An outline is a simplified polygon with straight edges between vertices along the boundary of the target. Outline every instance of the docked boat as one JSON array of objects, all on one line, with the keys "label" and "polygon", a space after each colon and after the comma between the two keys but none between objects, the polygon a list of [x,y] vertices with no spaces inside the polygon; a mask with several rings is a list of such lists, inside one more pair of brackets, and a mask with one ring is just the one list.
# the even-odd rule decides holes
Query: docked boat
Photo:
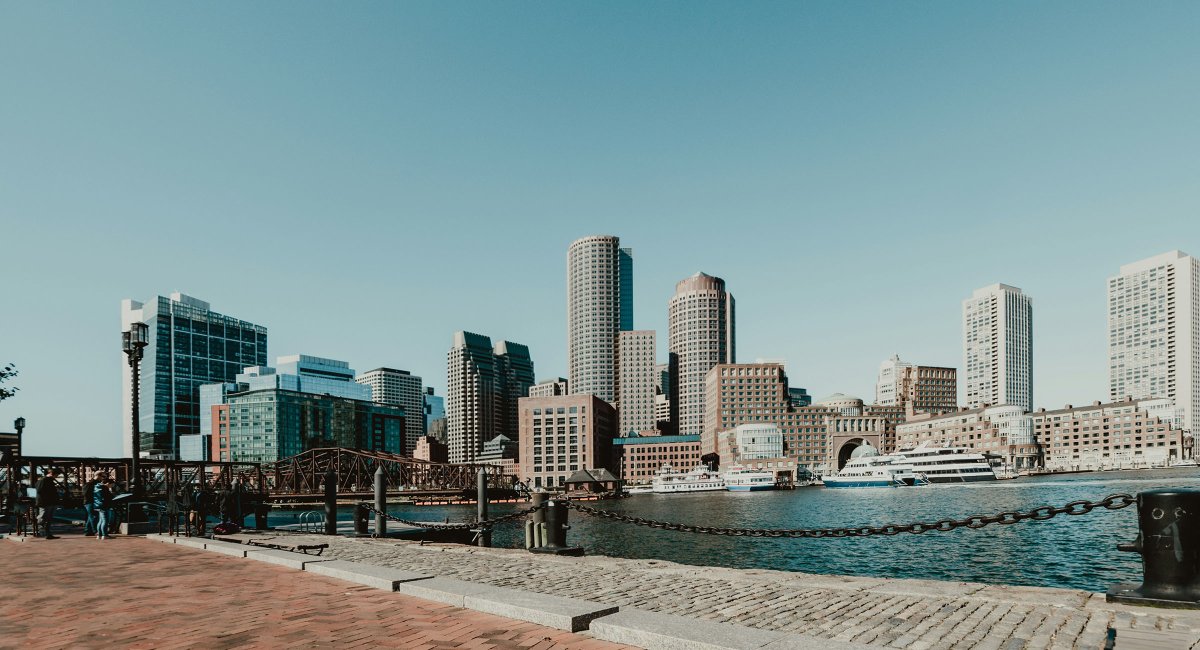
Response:
[{"label": "docked boat", "polygon": [[869,444],[855,449],[846,465],[835,474],[823,476],[822,481],[827,488],[901,487],[927,484],[924,478],[915,472],[902,456],[879,455],[877,450]]},{"label": "docked boat", "polygon": [[720,491],[726,489],[725,481],[718,472],[714,471],[703,465],[699,465],[686,472],[681,472],[673,469],[670,465],[664,464],[652,481],[652,493],[659,493],[700,492],[705,491]]},{"label": "docked boat", "polygon": [[923,442],[915,448],[896,452],[911,468],[913,473],[922,476],[932,483],[956,483],[997,480],[997,476],[987,457],[964,447],[941,446]]},{"label": "docked boat", "polygon": [[653,485],[649,484],[641,484],[639,485],[629,485],[624,487],[624,491],[628,494],[632,495],[635,494],[645,494],[653,492]]},{"label": "docked boat", "polygon": [[773,490],[777,488],[777,481],[774,473],[737,466],[732,466],[723,476],[727,491],[760,491]]}]

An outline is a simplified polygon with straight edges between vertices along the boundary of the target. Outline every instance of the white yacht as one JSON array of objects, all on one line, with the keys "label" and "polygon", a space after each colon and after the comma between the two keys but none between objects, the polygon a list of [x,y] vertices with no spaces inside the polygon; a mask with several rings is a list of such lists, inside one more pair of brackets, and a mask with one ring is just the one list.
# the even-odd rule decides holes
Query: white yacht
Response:
[{"label": "white yacht", "polygon": [[777,486],[776,478],[773,472],[745,468],[735,465],[725,472],[723,476],[727,491],[757,491],[774,490]]},{"label": "white yacht", "polygon": [[909,465],[903,456],[879,455],[877,450],[869,444],[864,444],[853,451],[850,460],[836,474],[823,476],[822,481],[825,486],[830,488],[897,487],[921,485],[926,484],[922,477],[914,472],[913,466]]},{"label": "white yacht", "polygon": [[896,452],[910,467],[913,473],[924,478],[932,483],[954,483],[997,480],[997,476],[987,457],[964,447],[941,446],[923,442],[915,448]]},{"label": "white yacht", "polygon": [[713,491],[720,491],[726,489],[725,481],[718,472],[714,471],[703,465],[699,465],[687,472],[676,471],[669,464],[664,464],[652,481],[652,493],[667,493]]},{"label": "white yacht", "polygon": [[628,494],[632,495],[635,494],[644,494],[653,492],[653,486],[650,484],[640,484],[638,485],[628,485],[624,487],[624,491]]}]

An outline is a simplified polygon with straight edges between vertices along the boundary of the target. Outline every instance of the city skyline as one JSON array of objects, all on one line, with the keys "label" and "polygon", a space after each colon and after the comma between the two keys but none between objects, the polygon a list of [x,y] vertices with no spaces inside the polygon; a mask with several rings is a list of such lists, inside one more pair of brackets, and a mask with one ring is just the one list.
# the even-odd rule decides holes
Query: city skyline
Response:
[{"label": "city skyline", "polygon": [[[18,365],[20,394],[0,404],[0,429],[25,416],[28,453],[120,454],[119,300],[181,291],[271,330],[269,355],[314,349],[362,368],[405,367],[445,394],[445,350],[454,331],[467,330],[528,344],[541,379],[567,375],[563,250],[575,238],[613,233],[637,252],[636,327],[659,332],[658,361],[665,361],[666,305],[676,281],[700,270],[722,277],[738,297],[738,358],[784,358],[790,380],[817,398],[839,391],[870,399],[879,363],[894,354],[916,363],[961,368],[961,298],[997,281],[1019,287],[1036,302],[1035,407],[1090,402],[1108,396],[1106,283],[1119,267],[1169,250],[1200,251],[1200,198],[1194,186],[1200,89],[1189,82],[1200,56],[1188,29],[1200,10],[1190,5],[1139,11],[1094,6],[1082,31],[1076,8],[1040,6],[1021,19],[999,8],[942,4],[938,11],[840,6],[785,7],[755,15],[714,4],[701,11],[619,4],[600,17],[585,8],[529,10],[406,7],[349,15],[321,8],[282,17],[268,8],[243,7],[239,32],[215,14],[182,8],[84,7],[69,25],[37,5],[5,7],[16,30],[0,41],[0,55],[35,63],[8,71],[7,89],[24,100],[0,106],[5,143],[2,241],[9,281],[0,290],[0,362]],[[1118,54],[1111,42],[1136,42]]]}]

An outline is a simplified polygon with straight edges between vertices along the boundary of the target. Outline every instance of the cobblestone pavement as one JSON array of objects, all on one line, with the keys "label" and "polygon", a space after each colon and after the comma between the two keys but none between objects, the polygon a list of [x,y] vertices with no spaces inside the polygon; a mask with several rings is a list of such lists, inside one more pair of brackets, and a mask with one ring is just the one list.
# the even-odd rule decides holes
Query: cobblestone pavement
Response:
[{"label": "cobblestone pavement", "polygon": [[[1108,627],[1134,635],[1156,638],[1155,648],[1200,650],[1200,611],[1150,609],[1104,603],[1104,595],[1071,590],[936,581],[880,579],[690,566],[655,560],[632,560],[602,557],[567,558],[531,554],[522,550],[477,548],[454,545],[282,534],[267,542],[278,544],[330,543],[327,556],[478,582],[748,626],[894,648],[927,649],[1049,649],[1104,648]],[[278,533],[242,537],[261,540]]]},{"label": "cobblestone pavement", "polygon": [[391,647],[409,650],[445,650],[457,648],[610,650],[625,647],[558,630],[414,598],[272,565],[134,538],[117,537],[103,542],[75,534],[56,540],[32,539],[22,543],[0,540],[0,563],[4,576],[0,583],[0,648],[81,648],[88,647],[177,648],[289,647]]}]

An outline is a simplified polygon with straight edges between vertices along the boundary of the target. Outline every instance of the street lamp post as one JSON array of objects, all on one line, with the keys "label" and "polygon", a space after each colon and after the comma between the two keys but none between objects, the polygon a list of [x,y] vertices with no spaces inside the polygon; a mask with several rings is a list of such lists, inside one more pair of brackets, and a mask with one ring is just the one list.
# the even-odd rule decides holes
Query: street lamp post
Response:
[{"label": "street lamp post", "polygon": [[16,457],[22,457],[22,444],[23,430],[26,425],[26,419],[23,417],[17,417],[14,422],[14,426],[17,436]]},{"label": "street lamp post", "polygon": [[[133,322],[128,331],[122,332],[123,351],[127,356],[131,371],[131,402],[132,438],[129,488],[134,502],[141,500],[141,484],[139,463],[140,453],[139,398],[139,363],[143,357],[144,348],[148,345],[148,325],[140,322]],[[141,506],[130,508],[129,522],[141,521]]]}]

